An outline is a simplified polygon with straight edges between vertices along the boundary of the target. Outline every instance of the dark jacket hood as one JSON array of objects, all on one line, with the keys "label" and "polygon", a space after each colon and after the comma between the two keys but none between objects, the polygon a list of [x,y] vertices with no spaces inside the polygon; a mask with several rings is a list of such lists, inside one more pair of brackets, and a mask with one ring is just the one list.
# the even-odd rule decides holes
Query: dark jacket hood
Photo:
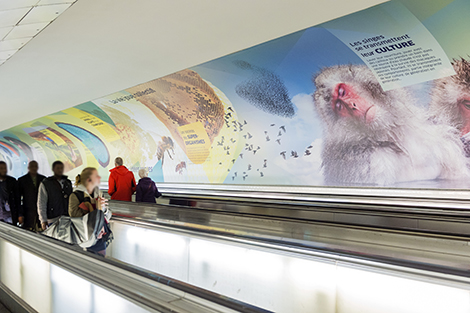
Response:
[{"label": "dark jacket hood", "polygon": [[142,178],[139,180],[139,184],[144,186],[148,186],[154,182],[150,179],[152,178],[147,177],[143,177],[145,178]]}]

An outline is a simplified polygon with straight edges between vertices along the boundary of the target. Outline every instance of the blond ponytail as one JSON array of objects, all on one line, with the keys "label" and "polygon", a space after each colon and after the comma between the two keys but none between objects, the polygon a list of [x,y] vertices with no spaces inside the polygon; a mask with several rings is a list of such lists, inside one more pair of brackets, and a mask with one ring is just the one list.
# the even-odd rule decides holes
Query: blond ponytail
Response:
[{"label": "blond ponytail", "polygon": [[90,178],[94,171],[97,171],[97,169],[92,167],[87,167],[82,170],[81,174],[76,175],[75,184],[78,188],[78,185],[82,184],[84,185],[89,178]]}]

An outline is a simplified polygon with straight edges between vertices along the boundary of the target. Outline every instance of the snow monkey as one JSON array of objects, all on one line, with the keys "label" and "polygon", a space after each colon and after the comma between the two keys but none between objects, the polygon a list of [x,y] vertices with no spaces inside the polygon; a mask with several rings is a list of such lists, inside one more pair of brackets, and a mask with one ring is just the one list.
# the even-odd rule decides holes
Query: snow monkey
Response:
[{"label": "snow monkey", "polygon": [[324,126],[322,161],[323,172],[326,184],[335,185],[391,185],[398,182],[438,179],[456,179],[468,177],[469,173],[466,164],[463,148],[455,134],[455,129],[447,125],[433,123],[428,120],[424,111],[417,107],[411,93],[405,88],[396,89],[385,92],[367,66],[352,65],[346,66],[342,65],[324,69],[313,78],[317,89],[314,95],[315,106]]},{"label": "snow monkey", "polygon": [[433,121],[451,126],[457,128],[462,141],[465,147],[467,157],[470,157],[470,139],[468,134],[470,131],[470,62],[462,58],[452,62],[456,75],[436,80],[434,86],[431,96],[431,102],[429,108],[429,113]]}]

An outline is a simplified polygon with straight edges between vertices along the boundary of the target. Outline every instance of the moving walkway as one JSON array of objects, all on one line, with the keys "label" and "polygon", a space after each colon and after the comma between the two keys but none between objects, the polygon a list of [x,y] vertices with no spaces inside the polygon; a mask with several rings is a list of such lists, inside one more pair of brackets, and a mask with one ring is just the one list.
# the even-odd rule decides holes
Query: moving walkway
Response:
[{"label": "moving walkway", "polygon": [[[429,229],[421,231],[415,227],[382,227],[380,223],[366,225],[337,221],[310,215],[323,208],[325,216],[340,216],[339,212],[327,213],[333,209],[362,213],[357,208],[341,206],[318,206],[314,209],[307,205],[300,206],[263,203],[257,207],[254,202],[236,201],[238,209],[226,209],[227,202],[211,199],[208,206],[191,207],[164,205],[147,205],[119,202],[110,202],[115,215],[111,224],[116,238],[108,250],[109,259],[104,260],[64,244],[4,224],[0,224],[0,275],[2,298],[21,307],[18,312],[171,312],[459,312],[470,312],[469,239],[466,235],[448,234]],[[421,219],[441,219],[447,216],[449,222],[465,223],[465,219],[449,209],[439,211],[435,206],[432,211],[417,213]],[[377,205],[377,209],[363,208],[362,214],[382,214],[384,220],[397,212]],[[418,217],[404,210],[397,216],[410,219]]]},{"label": "moving walkway", "polygon": [[121,262],[96,256],[71,246],[44,236],[23,230],[4,223],[0,223],[0,299],[5,306],[15,313],[58,312],[82,313],[87,312],[158,312],[171,313],[182,312],[186,313],[205,312],[266,312],[266,311],[179,281],[156,273],[151,273]]},{"label": "moving walkway", "polygon": [[157,271],[201,288],[217,293],[275,312],[470,312],[470,308],[465,303],[470,299],[468,266],[470,259],[469,237],[463,236],[451,236],[437,233],[386,229],[317,221],[291,217],[287,219],[266,214],[233,212],[228,210],[161,205],[147,205],[118,202],[110,202],[115,214],[112,225],[116,239],[108,255],[121,261],[152,271]]}]

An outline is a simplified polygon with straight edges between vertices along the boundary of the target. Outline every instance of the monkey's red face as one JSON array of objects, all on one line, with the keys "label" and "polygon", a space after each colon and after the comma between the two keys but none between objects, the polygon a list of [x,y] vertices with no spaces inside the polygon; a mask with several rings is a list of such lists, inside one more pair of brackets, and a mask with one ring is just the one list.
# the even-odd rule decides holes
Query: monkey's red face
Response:
[{"label": "monkey's red face", "polygon": [[458,101],[458,105],[459,107],[460,113],[464,121],[464,124],[461,131],[461,135],[464,135],[470,132],[470,96],[469,98],[465,98]]},{"label": "monkey's red face", "polygon": [[355,118],[365,122],[365,123],[369,123],[374,120],[376,113],[376,107],[358,94],[351,85],[344,83],[340,83],[336,85],[333,91],[331,105],[333,110],[338,117],[345,118]]}]

